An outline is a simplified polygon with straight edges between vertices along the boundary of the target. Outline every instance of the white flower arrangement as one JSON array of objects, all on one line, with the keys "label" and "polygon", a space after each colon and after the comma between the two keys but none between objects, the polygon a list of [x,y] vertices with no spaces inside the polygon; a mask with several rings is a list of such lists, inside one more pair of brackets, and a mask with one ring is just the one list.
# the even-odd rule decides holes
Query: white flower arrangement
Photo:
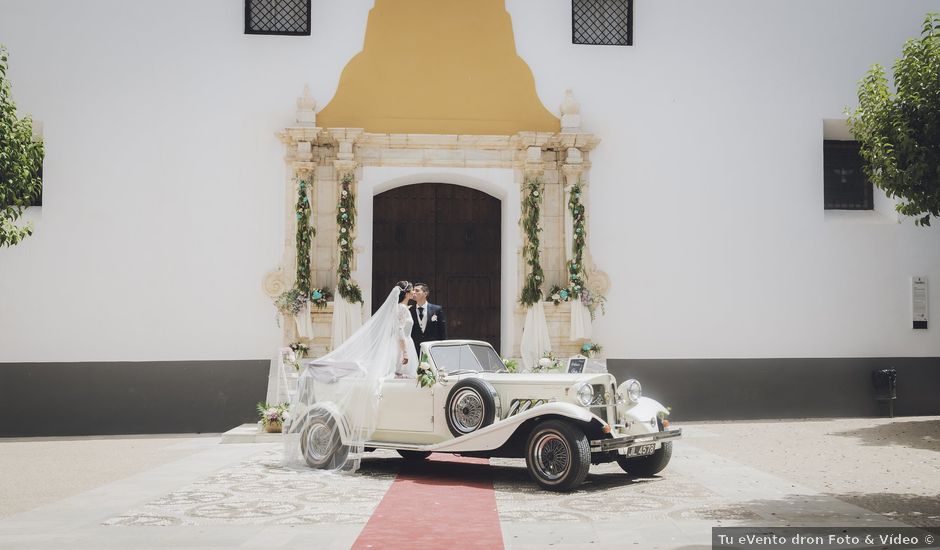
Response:
[{"label": "white flower arrangement", "polygon": [[431,388],[437,381],[436,374],[429,364],[427,354],[422,354],[421,360],[417,367],[417,384],[421,387]]},{"label": "white flower arrangement", "polygon": [[559,369],[562,363],[558,360],[553,352],[549,351],[544,353],[542,357],[538,361],[535,367],[533,367],[532,372],[546,372]]},{"label": "white flower arrangement", "polygon": [[258,402],[257,407],[262,425],[266,428],[275,427],[279,429],[282,424],[288,420],[290,416],[288,403],[278,404],[273,405],[265,402]]}]

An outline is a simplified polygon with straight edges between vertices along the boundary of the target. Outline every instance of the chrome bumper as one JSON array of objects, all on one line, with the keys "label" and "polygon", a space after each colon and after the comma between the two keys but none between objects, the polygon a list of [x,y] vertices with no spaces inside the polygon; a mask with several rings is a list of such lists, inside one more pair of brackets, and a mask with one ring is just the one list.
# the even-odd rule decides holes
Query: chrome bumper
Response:
[{"label": "chrome bumper", "polygon": [[590,441],[590,448],[591,452],[602,452],[614,450],[619,448],[642,444],[669,441],[681,437],[681,428],[677,428],[660,432],[627,436],[609,439],[594,440]]}]

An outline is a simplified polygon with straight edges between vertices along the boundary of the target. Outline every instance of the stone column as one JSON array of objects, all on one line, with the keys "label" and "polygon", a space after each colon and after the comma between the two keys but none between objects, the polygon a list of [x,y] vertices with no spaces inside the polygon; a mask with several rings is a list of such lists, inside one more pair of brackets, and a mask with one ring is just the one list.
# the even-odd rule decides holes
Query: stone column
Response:
[{"label": "stone column", "polygon": [[[573,217],[569,208],[572,188],[578,184],[585,169],[582,155],[580,150],[576,148],[567,148],[565,161],[561,168],[564,179],[564,193],[563,197],[564,219],[564,232],[565,260],[566,270],[568,264],[573,258]],[[583,205],[586,200],[586,193],[582,193],[580,199]],[[586,182],[581,181],[582,190],[586,190]],[[585,218],[587,210],[585,206]]]}]

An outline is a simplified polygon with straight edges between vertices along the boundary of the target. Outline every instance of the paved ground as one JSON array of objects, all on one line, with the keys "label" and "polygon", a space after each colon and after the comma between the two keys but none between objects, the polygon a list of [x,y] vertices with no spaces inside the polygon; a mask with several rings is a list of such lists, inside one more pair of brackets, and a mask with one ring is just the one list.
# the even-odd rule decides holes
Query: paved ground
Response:
[{"label": "paved ground", "polygon": [[[392,453],[374,453],[355,476],[283,468],[279,444],[219,444],[217,437],[98,438],[0,441],[0,548],[350,548],[402,467],[437,484],[442,478],[455,485],[472,478],[492,478],[505,547],[514,549],[559,548],[709,548],[712,526],[905,525],[940,527],[940,417],[915,418],[701,423],[683,424],[685,438],[676,444],[672,463],[661,476],[645,479],[626,477],[616,465],[595,466],[583,488],[566,496],[538,490],[527,478],[522,460],[493,459],[490,465],[427,463],[415,471]],[[402,526],[402,536],[420,525],[420,518],[432,521],[464,521],[459,510],[438,510],[430,502],[426,510],[416,511],[416,524]]]}]

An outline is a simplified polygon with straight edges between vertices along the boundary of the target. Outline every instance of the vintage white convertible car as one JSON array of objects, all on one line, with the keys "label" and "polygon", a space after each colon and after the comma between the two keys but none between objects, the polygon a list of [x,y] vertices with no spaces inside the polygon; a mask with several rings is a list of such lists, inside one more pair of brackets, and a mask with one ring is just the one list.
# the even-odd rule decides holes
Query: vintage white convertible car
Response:
[{"label": "vintage white convertible car", "polygon": [[[481,457],[524,457],[531,477],[543,488],[555,491],[571,491],[586,479],[590,465],[615,461],[631,476],[650,476],[663,470],[671,458],[673,440],[679,438],[682,430],[668,428],[667,411],[660,403],[642,396],[640,383],[631,379],[619,385],[609,373],[509,373],[493,348],[487,342],[460,340],[423,343],[422,348],[438,380],[431,388],[419,387],[414,379],[385,379],[381,383],[377,422],[365,446],[366,450],[390,448],[409,460],[422,460],[434,451]],[[291,431],[300,433],[301,449],[306,462],[314,468],[332,468],[346,460],[352,412],[330,400],[328,392],[297,417]],[[353,382],[339,380],[335,386]]]}]

